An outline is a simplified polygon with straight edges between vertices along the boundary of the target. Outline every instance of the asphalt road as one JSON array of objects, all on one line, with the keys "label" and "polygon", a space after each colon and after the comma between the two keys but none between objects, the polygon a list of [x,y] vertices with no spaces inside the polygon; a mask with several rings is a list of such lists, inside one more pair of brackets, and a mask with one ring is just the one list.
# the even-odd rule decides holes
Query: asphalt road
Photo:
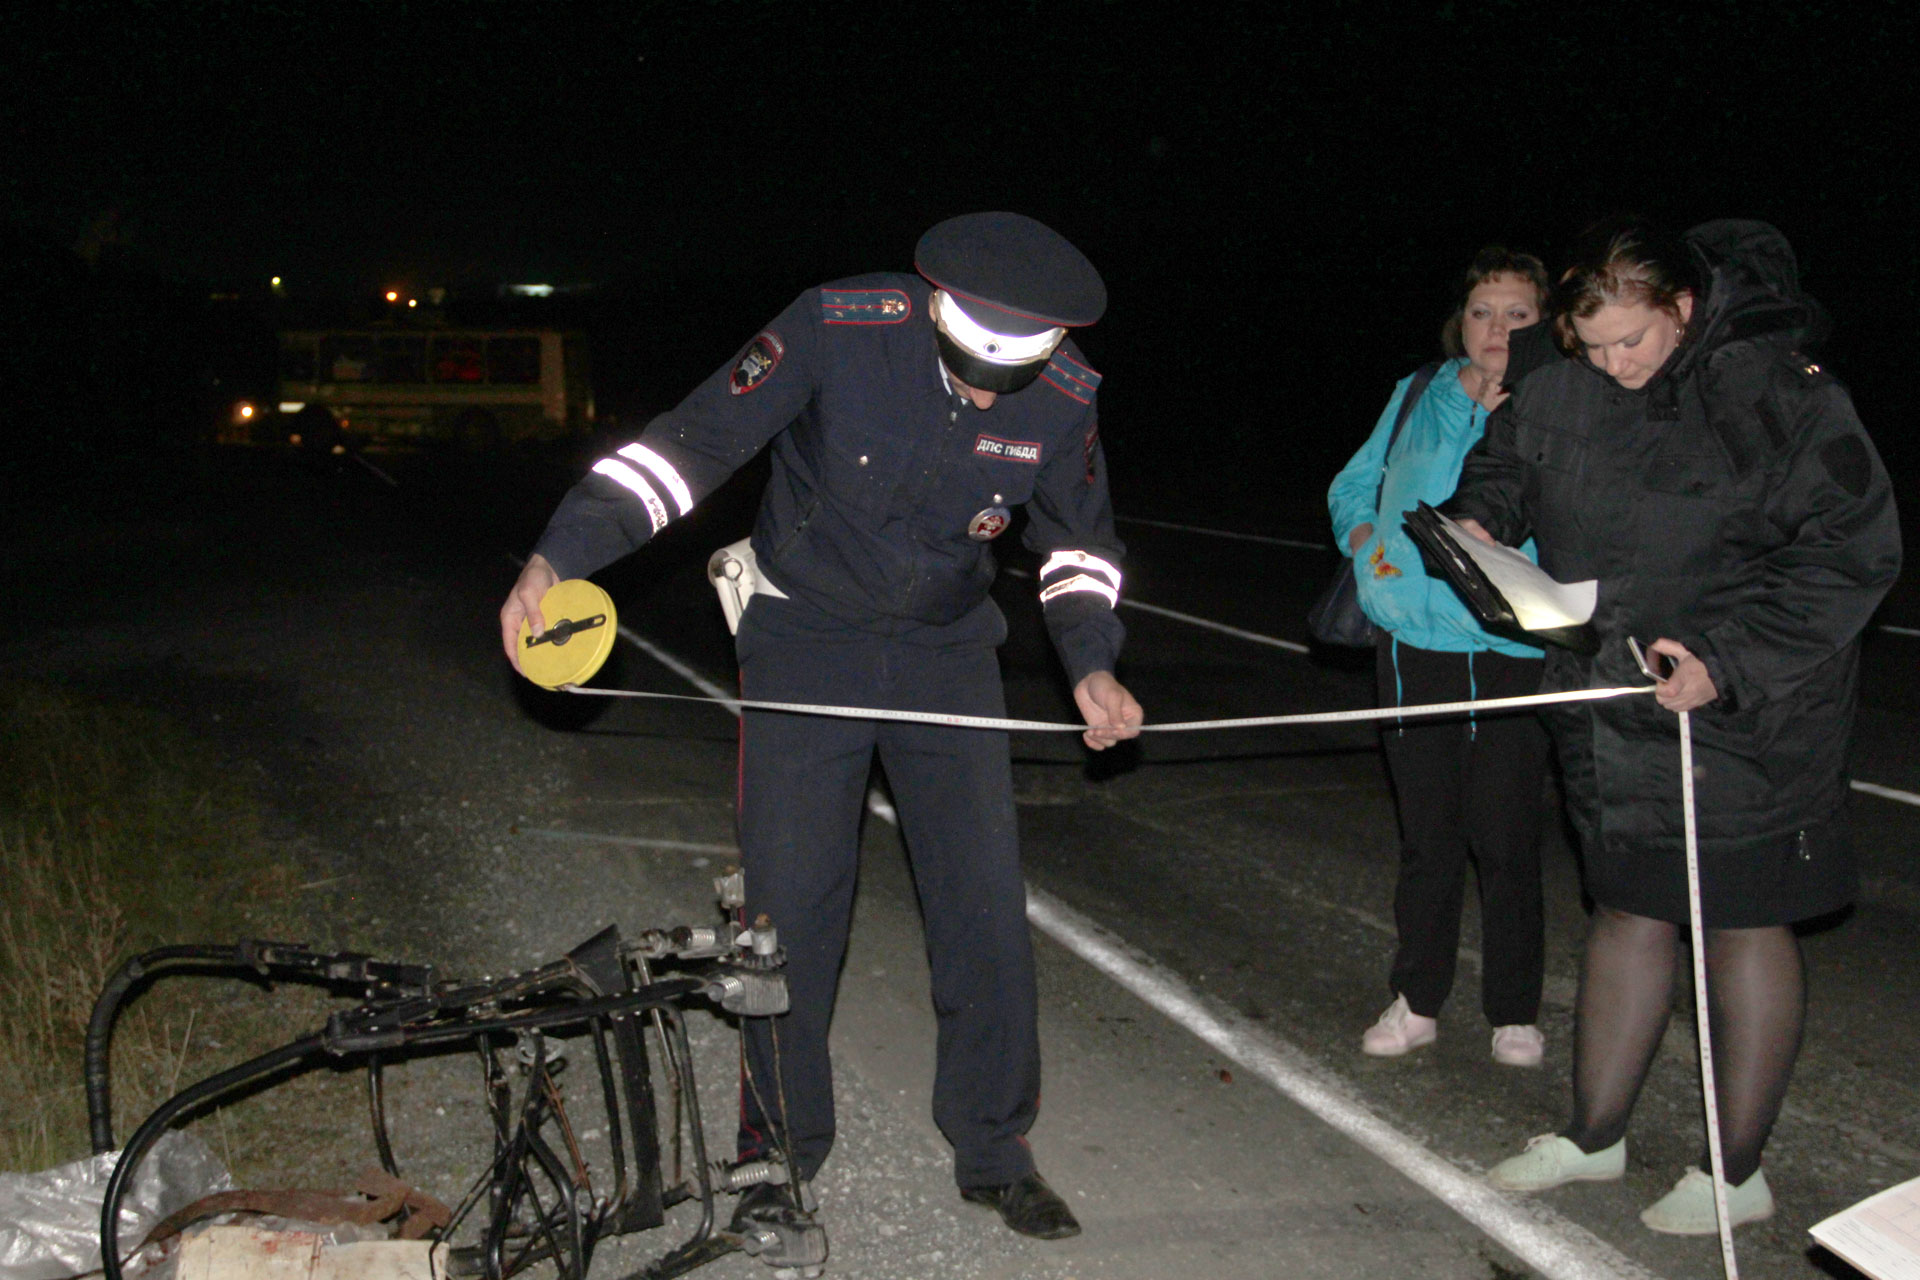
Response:
[{"label": "asphalt road", "polygon": [[[1474,998],[1478,961],[1470,909],[1460,982],[1435,1046],[1394,1062],[1362,1057],[1358,1037],[1387,999],[1394,817],[1371,729],[1320,726],[1145,737],[1138,747],[1090,758],[1070,735],[1017,737],[1016,783],[1042,963],[1045,1106],[1032,1140],[1043,1171],[1076,1205],[1086,1234],[1052,1246],[1020,1240],[953,1194],[945,1147],[927,1116],[932,1024],[910,879],[879,777],[835,1038],[844,1134],[819,1188],[834,1249],[830,1273],[851,1276],[1708,1276],[1721,1270],[1715,1242],[1652,1236],[1635,1216],[1695,1158],[1702,1138],[1690,1001],[1676,992],[1676,1020],[1634,1120],[1627,1178],[1520,1199],[1486,1192],[1477,1174],[1565,1118],[1573,988],[1584,916],[1572,857],[1557,834],[1548,850],[1547,1065],[1537,1072],[1493,1066]],[[72,528],[35,557],[35,596],[50,624],[7,641],[11,669],[159,704],[219,741],[258,775],[286,838],[313,862],[340,944],[495,968],[546,959],[609,920],[630,929],[708,917],[708,880],[730,850],[735,744],[732,717],[721,707],[541,696],[503,674],[490,617],[565,472],[541,461],[494,468],[447,458],[384,459],[398,490],[358,470],[231,453],[122,476],[144,499],[64,513]],[[1920,915],[1919,810],[1889,798],[1857,796],[1866,892],[1852,917],[1807,936],[1812,1014],[1798,1076],[1766,1162],[1781,1213],[1737,1234],[1741,1272],[1764,1278],[1850,1273],[1809,1246],[1807,1225],[1920,1169],[1920,1091],[1910,1066],[1920,966],[1908,939]],[[1123,676],[1157,722],[1367,706],[1367,670],[1136,607]],[[603,576],[631,633],[602,682],[675,694],[733,683],[727,636],[700,572],[707,551],[741,531],[746,492],[724,494],[643,555]],[[1131,524],[1130,599],[1292,643],[1328,559],[1301,549]],[[1874,634],[1855,776],[1920,793],[1912,736],[1911,637]],[[1012,715],[1062,721],[1071,715],[1016,553],[996,591],[1013,627],[1004,659]],[[401,1111],[432,1117],[417,1164],[455,1176],[453,1123],[427,1074],[396,1087]],[[724,1146],[734,1069],[725,1026],[697,1026],[709,1115]],[[638,1238],[603,1252],[594,1274],[619,1276],[668,1242]],[[702,1274],[749,1277],[767,1270],[736,1256]]]}]

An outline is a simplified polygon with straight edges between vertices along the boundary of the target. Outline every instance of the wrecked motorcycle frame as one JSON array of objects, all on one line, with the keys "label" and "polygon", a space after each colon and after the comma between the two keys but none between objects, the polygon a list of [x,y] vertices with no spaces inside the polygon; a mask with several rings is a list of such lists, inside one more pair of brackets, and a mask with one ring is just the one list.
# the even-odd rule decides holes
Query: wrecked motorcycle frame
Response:
[{"label": "wrecked motorcycle frame", "polygon": [[[787,1010],[784,953],[764,916],[753,927],[689,926],[647,931],[629,943],[611,925],[551,963],[496,979],[442,980],[434,968],[269,941],[164,947],[127,961],[106,984],[95,1004],[86,1041],[85,1067],[91,1138],[96,1154],[113,1150],[109,1052],[113,1023],[123,1002],[161,976],[194,975],[308,983],[360,996],[361,1004],[332,1014],[322,1029],[192,1085],[160,1105],[130,1137],[108,1184],[100,1222],[105,1280],[123,1280],[116,1233],[121,1207],[139,1163],[171,1124],[260,1083],[347,1061],[364,1064],[374,1144],[387,1175],[399,1175],[388,1133],[382,1065],[420,1052],[467,1044],[479,1056],[495,1155],[442,1227],[419,1224],[408,1235],[471,1240],[451,1252],[452,1274],[505,1280],[537,1262],[552,1262],[562,1280],[584,1280],[599,1241],[663,1227],[668,1208],[693,1200],[700,1208],[691,1236],[633,1275],[655,1280],[684,1274],[737,1248],[756,1254],[775,1243],[716,1228],[715,1196],[761,1182],[791,1182],[791,1172],[779,1159],[737,1166],[709,1161],[682,1005],[700,1000],[742,1017],[770,1016]],[[612,1187],[597,1190],[556,1078],[563,1057],[548,1041],[585,1037],[597,1065]],[[717,881],[723,908],[736,909],[743,897],[738,872]]]}]

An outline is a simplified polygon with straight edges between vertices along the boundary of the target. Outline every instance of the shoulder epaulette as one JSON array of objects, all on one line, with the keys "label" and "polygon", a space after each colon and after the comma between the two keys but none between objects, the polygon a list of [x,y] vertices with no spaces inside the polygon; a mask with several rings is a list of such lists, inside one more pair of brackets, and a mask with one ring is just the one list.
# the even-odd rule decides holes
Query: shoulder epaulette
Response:
[{"label": "shoulder epaulette", "polygon": [[898,289],[824,289],[820,290],[823,323],[840,325],[887,325],[901,323],[912,315],[912,305],[908,293]]},{"label": "shoulder epaulette", "polygon": [[1090,404],[1103,375],[1061,351],[1057,351],[1041,374],[1041,379],[1070,398],[1084,404]]}]

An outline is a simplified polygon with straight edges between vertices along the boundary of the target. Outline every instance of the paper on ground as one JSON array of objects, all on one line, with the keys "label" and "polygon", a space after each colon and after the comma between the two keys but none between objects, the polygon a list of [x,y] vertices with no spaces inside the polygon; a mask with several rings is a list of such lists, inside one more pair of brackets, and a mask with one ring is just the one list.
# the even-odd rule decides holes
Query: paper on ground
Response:
[{"label": "paper on ground", "polygon": [[268,1231],[242,1226],[209,1226],[188,1237],[181,1247],[177,1274],[178,1280],[441,1280],[447,1273],[448,1245],[429,1241],[387,1240],[334,1244],[318,1234],[298,1231]]},{"label": "paper on ground", "polygon": [[1436,512],[1442,528],[1470,557],[1509,604],[1519,625],[1529,632],[1576,626],[1590,621],[1597,601],[1597,580],[1561,584],[1516,549],[1484,542],[1466,532],[1458,523]]},{"label": "paper on ground", "polygon": [[1874,1280],[1920,1280],[1920,1177],[1881,1192],[1809,1228],[1815,1240]]}]

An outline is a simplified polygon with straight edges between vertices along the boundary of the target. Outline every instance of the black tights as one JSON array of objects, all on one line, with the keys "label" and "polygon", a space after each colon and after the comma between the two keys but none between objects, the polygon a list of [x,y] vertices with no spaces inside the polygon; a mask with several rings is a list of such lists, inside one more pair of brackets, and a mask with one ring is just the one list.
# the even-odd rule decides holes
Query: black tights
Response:
[{"label": "black tights", "polygon": [[[1705,933],[1710,1018],[1725,1173],[1729,1185],[1743,1184],[1760,1166],[1761,1152],[1782,1104],[1800,1043],[1805,1011],[1804,971],[1798,941],[1789,925],[1741,929],[1710,929]],[[1672,989],[1682,952],[1682,926],[1601,907],[1596,910],[1587,944],[1576,1011],[1573,1117],[1563,1135],[1589,1154],[1612,1145],[1624,1137],[1634,1103],[1661,1042],[1670,1011]]]}]

